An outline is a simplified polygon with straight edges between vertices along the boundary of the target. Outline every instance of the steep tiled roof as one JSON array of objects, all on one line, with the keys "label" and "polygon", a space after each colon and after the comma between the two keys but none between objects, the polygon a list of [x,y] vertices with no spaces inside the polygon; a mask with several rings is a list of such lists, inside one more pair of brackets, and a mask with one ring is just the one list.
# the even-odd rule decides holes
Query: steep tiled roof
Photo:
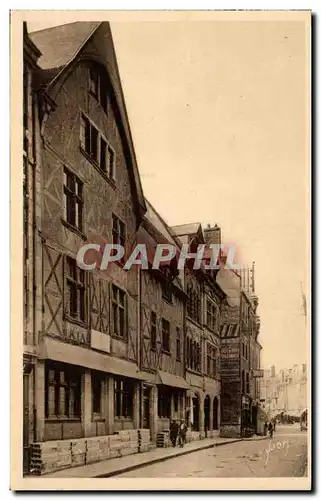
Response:
[{"label": "steep tiled roof", "polygon": [[99,43],[93,44],[94,54],[89,53],[89,57],[96,56],[102,60],[108,72],[120,116],[120,121],[130,157],[129,169],[135,188],[139,220],[146,211],[144,196],[139,175],[136,157],[120,78],[110,25],[108,22],[75,22],[30,33],[30,38],[42,54],[38,61],[41,72],[38,76],[42,89],[45,89],[50,98],[55,101],[57,94],[60,90],[60,83],[71,67],[73,62],[85,52],[88,46],[86,42],[93,39],[97,35]]},{"label": "steep tiled roof", "polygon": [[75,22],[72,23],[50,28],[43,30],[29,33],[29,36],[33,42],[39,49],[41,51],[42,55],[38,61],[39,66],[44,70],[62,69],[76,54],[83,44],[98,26],[100,22]]},{"label": "steep tiled roof", "polygon": [[195,223],[191,223],[174,226],[171,227],[171,230],[178,236],[188,235],[191,234],[195,234],[197,233],[199,229],[201,224],[197,222]]},{"label": "steep tiled roof", "polygon": [[148,200],[145,199],[145,201],[147,209],[145,216],[152,225],[167,239],[169,243],[176,245],[178,244],[177,240],[175,240],[175,235],[173,235],[171,230],[164,220],[161,217]]}]

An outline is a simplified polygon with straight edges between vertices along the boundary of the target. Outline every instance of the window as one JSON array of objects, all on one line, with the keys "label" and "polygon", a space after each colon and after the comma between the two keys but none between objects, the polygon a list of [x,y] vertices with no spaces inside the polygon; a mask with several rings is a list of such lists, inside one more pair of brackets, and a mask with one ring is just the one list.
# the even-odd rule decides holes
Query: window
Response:
[{"label": "window", "polygon": [[217,352],[215,347],[208,344],[207,345],[207,375],[211,377],[215,377],[216,375],[216,352]]},{"label": "window", "polygon": [[162,350],[166,352],[170,352],[170,324],[167,320],[163,319],[162,320]]},{"label": "window", "polygon": [[246,393],[250,393],[250,383],[249,374],[247,371],[246,376]]},{"label": "window", "polygon": [[92,95],[96,98],[98,102],[100,102],[105,112],[107,112],[107,79],[104,73],[100,68],[96,67],[91,67],[89,70],[89,90]]},{"label": "window", "polygon": [[99,74],[95,71],[92,69],[90,69],[90,91],[98,100],[99,94]]},{"label": "window", "polygon": [[92,409],[94,416],[101,413],[102,408],[101,407],[102,385],[102,378],[99,374],[92,372],[92,403],[93,405]]},{"label": "window", "polygon": [[242,369],[242,392],[244,393],[246,388],[245,373],[244,369],[243,371]]},{"label": "window", "polygon": [[[113,244],[117,245],[121,245],[125,250],[126,248],[126,229],[125,225],[121,220],[121,219],[114,214],[112,214],[112,222],[113,226],[112,228]],[[124,256],[121,260],[122,264],[123,263],[125,258]]]},{"label": "window", "polygon": [[151,312],[151,341],[150,339],[151,344],[151,348],[152,350],[156,350],[156,338],[157,334],[156,315],[154,312]]},{"label": "window", "polygon": [[86,310],[85,301],[86,297],[85,278],[85,272],[78,267],[75,259],[67,256],[66,261],[66,276],[67,288],[68,302],[67,300],[68,308],[68,313],[71,317],[84,322],[86,318]]},{"label": "window", "polygon": [[186,342],[186,359],[187,367],[193,370],[201,372],[201,349],[200,345],[197,341],[193,341],[191,338],[187,337]]},{"label": "window", "polygon": [[114,413],[116,417],[132,418],[133,414],[133,398],[134,388],[133,383],[129,380],[118,378],[115,379],[114,394],[115,399],[114,404]]},{"label": "window", "polygon": [[112,147],[85,115],[81,114],[80,139],[81,148],[90,159],[111,179],[115,179],[115,153]]},{"label": "window", "polygon": [[45,376],[45,415],[47,419],[54,418],[79,419],[81,415],[81,372],[79,372],[75,366],[60,365],[52,362],[46,363]]},{"label": "window", "polygon": [[159,386],[158,393],[158,417],[163,418],[170,418],[171,414],[171,395],[170,391],[167,387],[161,386]]},{"label": "window", "polygon": [[214,330],[216,329],[216,307],[214,303],[207,299],[207,315],[206,324],[209,329]]},{"label": "window", "polygon": [[116,286],[112,284],[112,295],[113,317],[113,333],[118,336],[124,339],[128,338],[127,337],[126,319],[125,306],[125,292],[120,289]]},{"label": "window", "polygon": [[242,355],[244,359],[248,360],[248,346],[247,342],[243,340],[242,343]]},{"label": "window", "polygon": [[198,322],[200,322],[200,293],[199,291],[195,291],[191,285],[187,289],[187,293],[188,297],[187,302],[187,315],[192,319]]},{"label": "window", "polygon": [[166,300],[171,303],[172,301],[172,285],[171,281],[165,280],[163,280],[162,283],[162,297]]},{"label": "window", "polygon": [[249,308],[247,303],[243,302],[242,311],[242,316],[243,320],[247,326],[248,323],[249,315]]},{"label": "window", "polygon": [[83,184],[76,175],[71,172],[65,168],[64,171],[64,219],[72,226],[76,228],[81,232],[83,228]]},{"label": "window", "polygon": [[179,327],[177,327],[176,330],[176,359],[177,361],[181,361],[181,331]]}]

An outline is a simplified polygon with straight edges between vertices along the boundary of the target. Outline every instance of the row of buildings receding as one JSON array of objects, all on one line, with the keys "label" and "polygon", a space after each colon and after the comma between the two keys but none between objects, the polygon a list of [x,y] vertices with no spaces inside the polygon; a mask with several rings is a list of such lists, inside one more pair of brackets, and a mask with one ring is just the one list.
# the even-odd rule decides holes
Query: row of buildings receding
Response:
[{"label": "row of buildings receding", "polygon": [[136,243],[145,243],[153,248],[160,243],[171,243],[179,249],[182,244],[217,243],[221,241],[220,229],[216,226],[203,229],[200,223],[169,227],[149,202],[144,199],[109,23],[74,23],[29,34],[24,25],[23,122],[24,213],[24,344],[23,367],[24,422],[23,429],[25,471],[29,469],[30,450],[37,450],[36,443],[85,440],[133,429],[149,429],[151,442],[156,443],[157,435],[168,430],[171,419],[187,419],[190,439],[217,435],[230,436],[259,431],[259,403],[258,370],[260,366],[259,322],[254,291],[244,287],[240,275],[223,267],[217,271],[194,270],[190,265],[178,272],[175,266],[167,265],[158,270],[141,270],[137,265],[126,271],[121,263],[113,263],[106,271],[85,272],[76,265],[77,250],[86,242],[110,242],[122,244],[129,250]]},{"label": "row of buildings receding", "polygon": [[264,370],[264,376],[260,381],[260,395],[262,406],[270,418],[289,419],[294,417],[298,419],[307,410],[307,368],[306,364],[299,365],[297,364],[288,369],[280,369],[277,373],[274,366],[267,370]]}]

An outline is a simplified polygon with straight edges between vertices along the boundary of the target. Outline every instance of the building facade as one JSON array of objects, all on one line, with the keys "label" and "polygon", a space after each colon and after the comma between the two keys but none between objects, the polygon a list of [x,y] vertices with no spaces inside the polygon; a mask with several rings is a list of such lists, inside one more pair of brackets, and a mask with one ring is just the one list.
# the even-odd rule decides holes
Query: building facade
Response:
[{"label": "building facade", "polygon": [[[187,396],[186,409],[188,422],[192,432],[192,437],[201,437],[217,435],[219,431],[220,421],[220,369],[219,365],[220,355],[220,319],[221,305],[226,295],[216,283],[214,274],[210,274],[202,265],[200,269],[193,269],[194,260],[192,258],[189,264],[185,267],[184,276],[184,288],[187,296],[186,313],[186,336],[185,340],[186,350],[186,379],[190,387]],[[183,244],[188,244],[192,254],[198,246],[206,243],[216,243],[213,239],[206,241],[204,232],[200,223],[172,227],[173,231]]]},{"label": "building facade", "polygon": [[261,381],[261,397],[267,415],[271,418],[277,417],[280,421],[295,417],[297,420],[302,415],[307,408],[307,400],[308,396],[307,389],[307,377],[306,364],[295,365],[291,368],[286,368],[282,369],[277,372],[274,366],[267,370],[264,370],[264,377]]},{"label": "building facade", "polygon": [[246,287],[242,279],[242,274],[226,268],[223,264],[217,275],[217,280],[221,288],[225,291],[227,298],[222,310],[221,331],[221,394],[222,406],[221,435],[226,437],[239,436],[249,436],[255,433],[263,433],[263,428],[261,420],[260,401],[260,387],[259,380],[262,375],[260,367],[260,356],[261,346],[258,339],[260,323],[257,313],[258,299],[254,293],[254,288]]},{"label": "building facade", "polygon": [[[216,226],[203,229],[200,223],[170,228],[148,201],[144,198],[109,23],[97,23],[74,23],[28,34],[24,25],[24,95],[23,118],[24,212],[24,334],[23,379],[24,414],[23,435],[25,472],[41,473],[146,450],[168,431],[171,420],[186,420],[189,428],[188,439],[199,439],[225,433],[224,429],[238,427],[240,434],[245,422],[240,404],[235,418],[231,410],[230,389],[237,382],[237,397],[249,396],[254,405],[257,400],[256,386],[246,391],[241,379],[243,370],[253,375],[251,369],[260,367],[256,330],[241,327],[242,302],[233,303],[233,288],[220,283],[215,272],[193,268],[191,258],[180,271],[175,259],[158,269],[124,268],[126,258],[137,243],[146,243],[152,257],[157,244],[172,244],[179,252],[183,243],[188,243],[192,251],[199,244],[220,242],[220,229]],[[101,263],[104,246],[110,243],[122,245],[125,250],[123,260],[109,263],[108,268],[85,271],[76,264],[78,250],[86,243],[98,244],[101,252],[87,253],[87,264]],[[237,375],[232,361],[246,338],[253,361],[239,357]],[[252,316],[256,318],[256,309],[250,300]],[[225,353],[232,344],[233,357]]]}]

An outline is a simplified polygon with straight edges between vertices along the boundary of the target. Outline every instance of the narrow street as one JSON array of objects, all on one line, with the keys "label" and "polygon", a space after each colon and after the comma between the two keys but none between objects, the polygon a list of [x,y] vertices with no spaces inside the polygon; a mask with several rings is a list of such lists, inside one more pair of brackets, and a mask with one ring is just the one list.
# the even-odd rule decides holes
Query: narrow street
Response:
[{"label": "narrow street", "polygon": [[161,463],[141,468],[118,476],[119,477],[225,477],[300,477],[306,475],[307,455],[307,432],[301,432],[298,425],[290,425],[288,426],[278,426],[272,440],[252,441],[243,441],[197,452],[177,458],[171,459]]}]

